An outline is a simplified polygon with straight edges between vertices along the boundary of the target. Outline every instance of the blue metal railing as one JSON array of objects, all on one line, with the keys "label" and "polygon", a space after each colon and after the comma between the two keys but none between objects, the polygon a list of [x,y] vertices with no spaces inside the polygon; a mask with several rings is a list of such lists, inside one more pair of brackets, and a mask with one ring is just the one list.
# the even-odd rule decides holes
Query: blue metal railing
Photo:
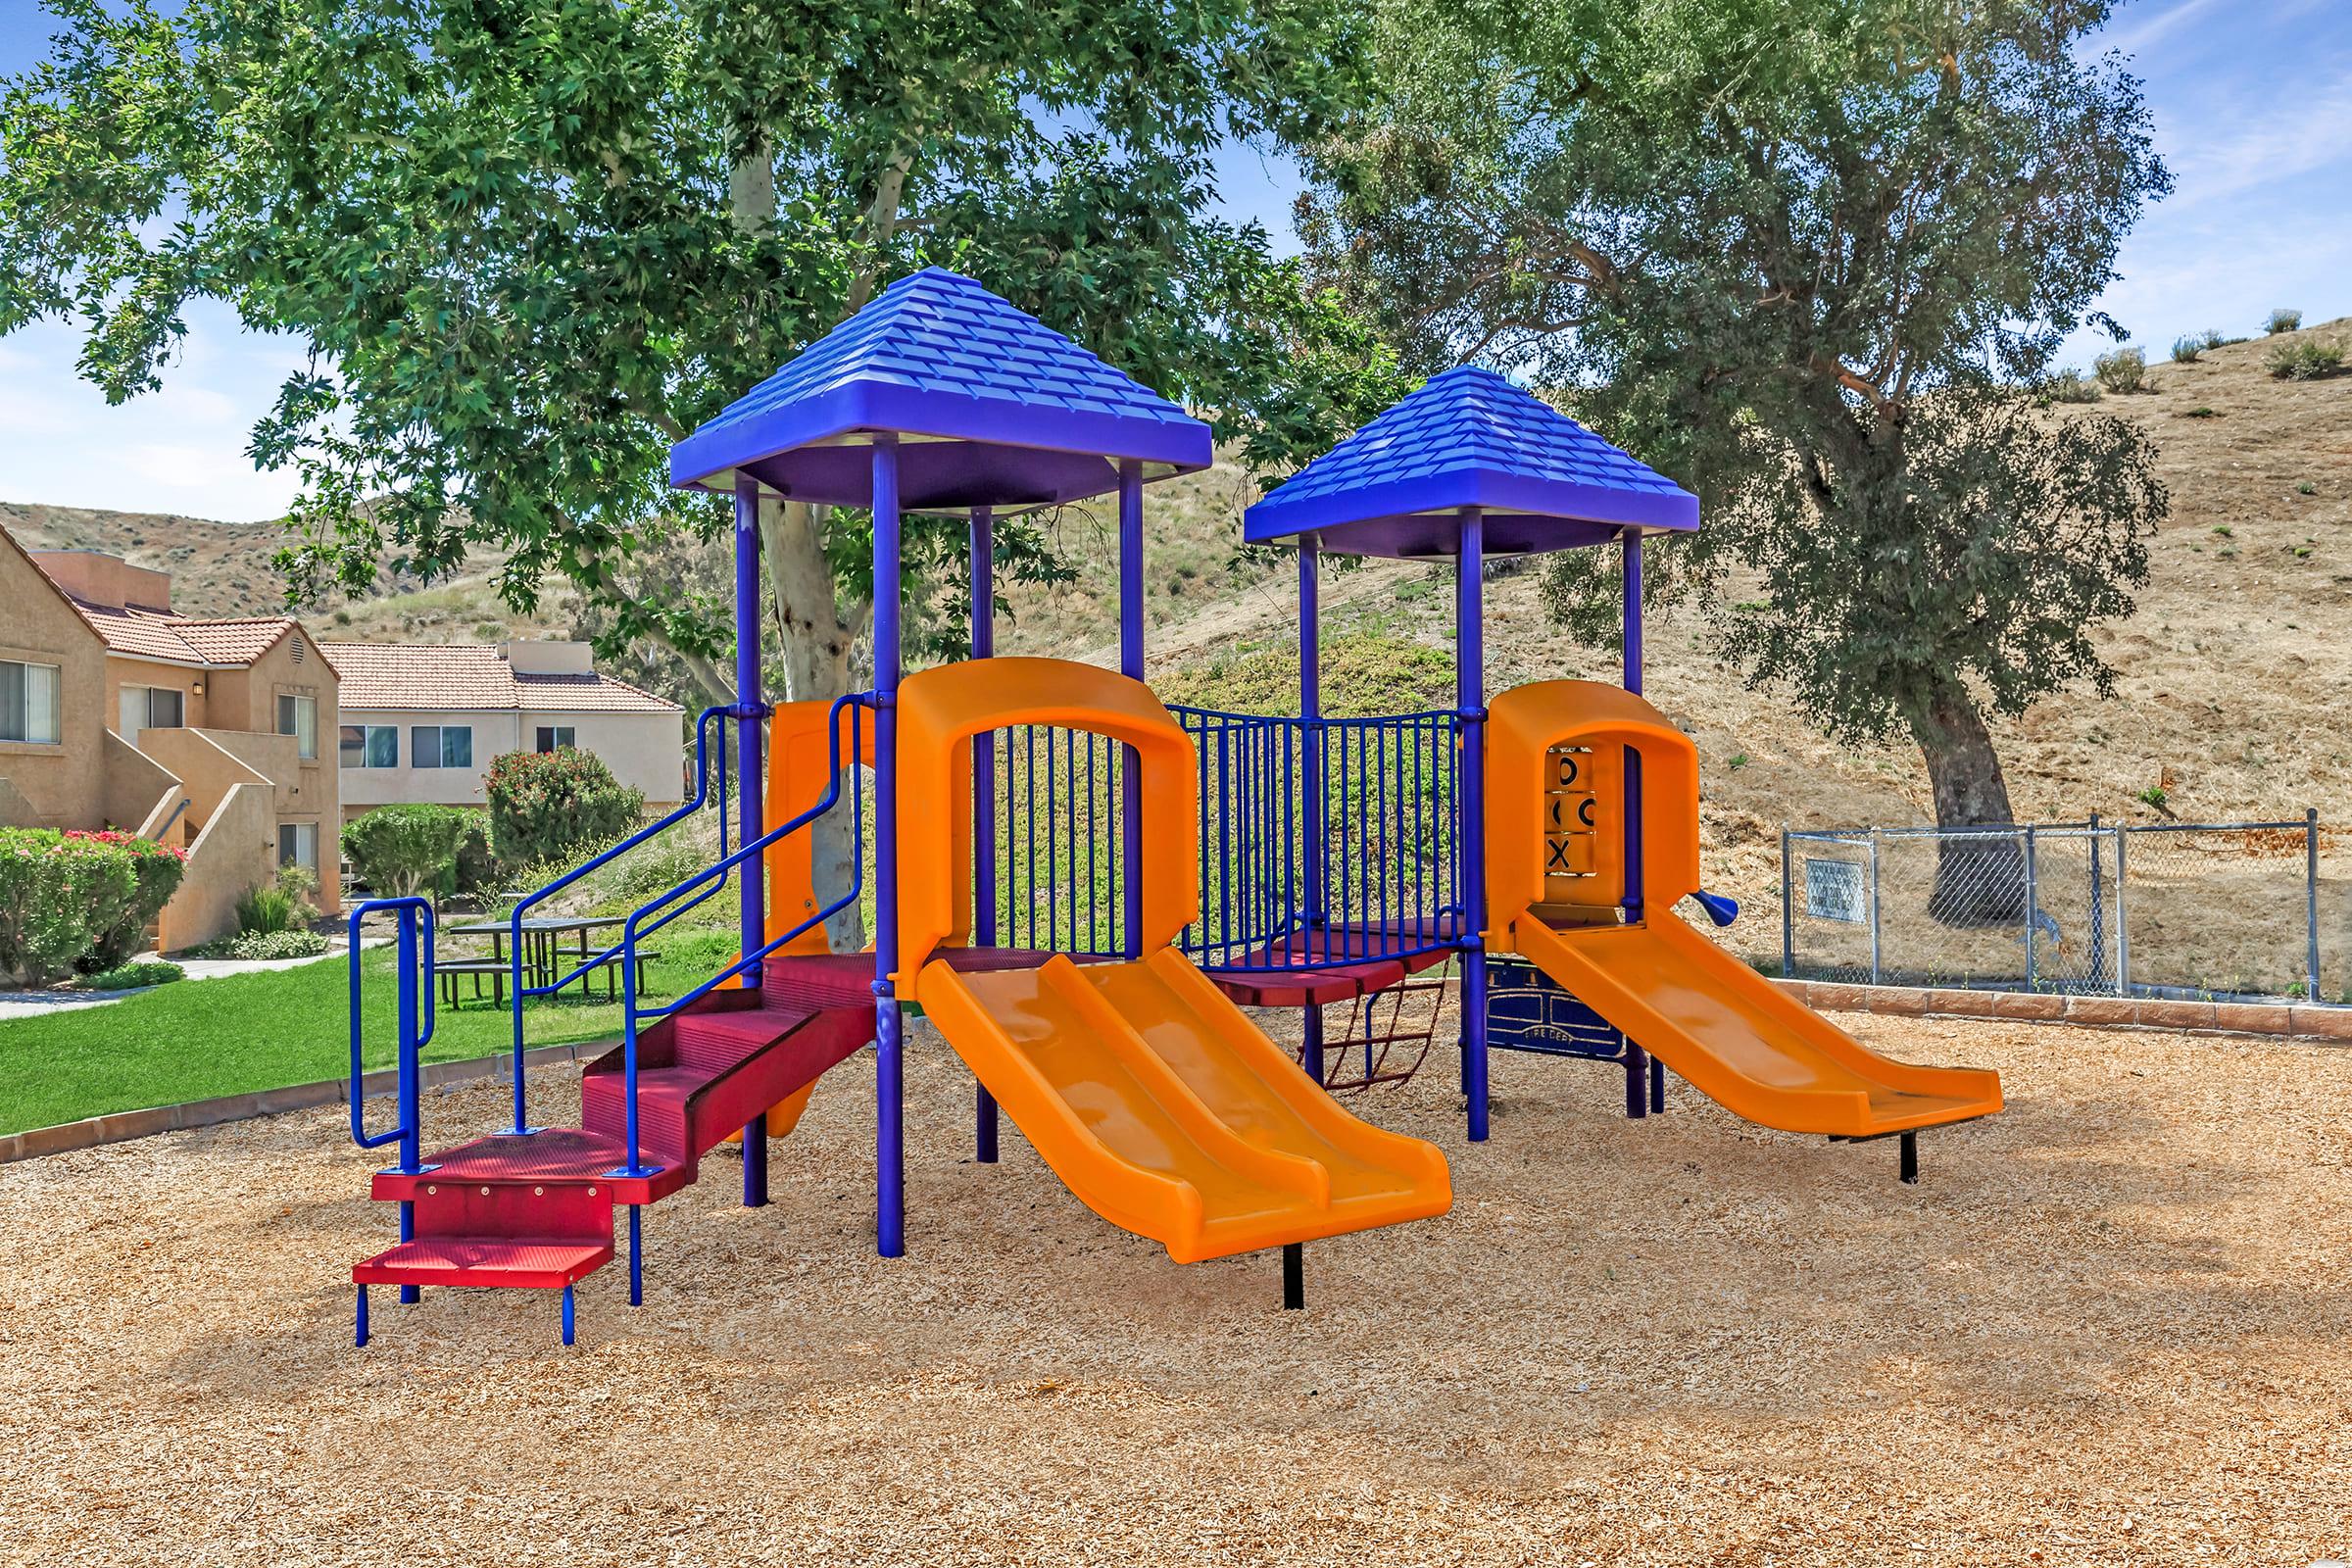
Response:
[{"label": "blue metal railing", "polygon": [[[429,902],[416,896],[365,901],[348,917],[349,1029],[351,1077],[350,1117],[352,1138],[361,1149],[374,1149],[397,1141],[400,1145],[400,1170],[415,1174],[420,1167],[420,1053],[434,1030],[434,911]],[[369,1135],[366,1125],[363,1011],[363,925],[368,914],[397,910],[398,1039],[396,1043],[397,1123],[385,1132]],[[403,1241],[409,1239],[405,1204]]]},{"label": "blue metal railing", "polygon": [[992,933],[992,945],[1079,956],[1117,956],[1127,952],[1123,856],[1124,790],[1129,749],[1112,736],[1059,726],[1020,725],[994,732],[992,786],[978,793],[995,818],[996,874],[974,892],[993,906],[976,910],[976,929]]},{"label": "blue metal railing", "polygon": [[[600,867],[657,836],[705,808],[711,796],[714,782],[718,810],[718,849],[725,854],[729,830],[727,751],[723,732],[715,749],[710,744],[712,728],[724,720],[740,716],[734,708],[711,707],[699,713],[695,729],[695,785],[692,797],[676,808],[515,903],[508,914],[511,998],[514,1131],[529,1131],[525,1102],[523,1004],[527,999],[551,995],[613,959],[616,948],[583,958],[572,969],[548,984],[524,987],[523,918],[526,911]],[[726,884],[724,879],[694,901],[698,904]]]},{"label": "blue metal railing", "polygon": [[[767,848],[813,823],[840,804],[845,777],[854,777],[855,762],[861,754],[864,713],[874,706],[871,693],[859,693],[835,700],[827,716],[830,784],[824,797],[806,811],[737,849],[641,906],[628,916],[616,947],[622,972],[626,1164],[612,1174],[645,1177],[657,1168],[643,1165],[638,1089],[640,1025],[680,1011],[730,979],[756,969],[771,954],[854,905],[863,894],[864,821],[861,791],[851,787],[853,848],[851,884],[835,900],[674,1000],[657,1006],[642,1005],[638,993],[639,940],[653,935],[725,884],[731,867],[748,862],[755,866]],[[849,712],[846,760],[842,715]]]},{"label": "blue metal railing", "polygon": [[1277,717],[1180,707],[1171,710],[1196,744],[1200,761],[1200,916],[1181,939],[1184,949],[1209,969],[1271,971],[1440,952],[1459,947],[1469,931],[1461,886],[1462,825],[1458,815],[1460,717],[1451,710],[1346,719]]}]

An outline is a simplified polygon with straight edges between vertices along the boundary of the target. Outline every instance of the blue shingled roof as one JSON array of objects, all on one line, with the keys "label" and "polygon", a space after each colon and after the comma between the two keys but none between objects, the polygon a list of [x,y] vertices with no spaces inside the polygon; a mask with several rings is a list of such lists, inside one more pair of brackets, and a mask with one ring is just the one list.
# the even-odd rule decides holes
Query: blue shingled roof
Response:
[{"label": "blue shingled roof", "polygon": [[[887,432],[932,439],[906,447],[905,504],[911,508],[1071,500],[1115,486],[1117,461],[1131,458],[1152,466],[1152,477],[1207,466],[1211,457],[1209,428],[1182,409],[969,279],[933,267],[889,285],[875,300],[676,445],[671,452],[672,484],[729,488],[739,468],[795,498],[862,505],[864,460],[840,451],[841,437]],[[959,452],[926,451],[953,443]]]},{"label": "blue shingled roof", "polygon": [[1466,366],[1441,373],[1248,509],[1245,531],[1250,542],[1273,542],[1315,531],[1326,548],[1352,553],[1407,556],[1451,554],[1456,513],[1476,506],[1486,514],[1486,549],[1495,553],[1548,550],[1597,542],[1629,527],[1642,532],[1694,529],[1698,521],[1696,498],[1499,374]]}]

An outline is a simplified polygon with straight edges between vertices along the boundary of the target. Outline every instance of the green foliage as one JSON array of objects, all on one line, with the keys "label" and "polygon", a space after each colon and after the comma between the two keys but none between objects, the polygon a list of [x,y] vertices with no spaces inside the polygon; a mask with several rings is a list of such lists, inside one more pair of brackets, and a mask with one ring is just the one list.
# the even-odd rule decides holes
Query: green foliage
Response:
[{"label": "green foliage", "polygon": [[426,804],[403,804],[374,808],[343,826],[341,848],[359,879],[380,895],[406,897],[435,886],[454,869],[472,813],[456,808]]},{"label": "green foliage", "polygon": [[2185,335],[2176,339],[2171,350],[2171,357],[2175,363],[2184,364],[2197,362],[2208,345],[2204,338],[2193,335]]},{"label": "green foliage", "polygon": [[2150,785],[2132,798],[2155,808],[2162,809],[2167,807],[2169,799],[2168,792],[2160,785]]},{"label": "green foliage", "polygon": [[2087,377],[2078,368],[2070,367],[2053,371],[2043,382],[2041,388],[2044,398],[2053,403],[2078,404],[2097,402],[2105,390],[2100,380]]},{"label": "green foliage", "polygon": [[2278,335],[2294,331],[2300,328],[2302,321],[2302,312],[2292,309],[2278,309],[2273,311],[2265,320],[2265,330],[2268,335]]},{"label": "green foliage", "polygon": [[603,760],[590,752],[564,747],[548,753],[514,752],[494,758],[485,779],[491,845],[499,860],[514,865],[562,859],[581,847],[622,836],[642,819],[644,808],[643,792],[619,785]]},{"label": "green foliage", "polygon": [[2219,417],[2218,412],[2209,406],[2202,405],[2182,412],[2179,416],[2198,419]]},{"label": "green foliage", "polygon": [[1727,765],[1731,771],[1738,771],[1746,767],[1751,760],[1744,752],[1735,754],[1727,760]]},{"label": "green foliage", "polygon": [[[1652,555],[1657,599],[1694,598],[1712,614],[1718,653],[1756,682],[1780,685],[1839,739],[1909,729],[1927,757],[1940,821],[2008,820],[2007,799],[1983,710],[2008,715],[2067,682],[2110,683],[2090,629],[2130,611],[2166,496],[2137,424],[2084,414],[2055,422],[2034,405],[2059,346],[2082,325],[2115,326],[2091,312],[2142,204],[2170,189],[2139,85],[2115,57],[2077,47],[2105,12],[2006,0],[1960,8],[1925,0],[1575,0],[1538,9],[1397,0],[1381,9],[1376,63],[1388,92],[1315,152],[1304,236],[1315,267],[1396,339],[1417,369],[1474,359],[1528,368],[1537,386],[1576,388],[1575,415],[1700,495],[1708,526]],[[1557,558],[1546,596],[1582,636],[1613,638],[1615,579],[1587,552]],[[1754,582],[1771,609],[1751,615],[1728,602]]]},{"label": "green foliage", "polygon": [[76,989],[100,992],[141,989],[185,979],[185,971],[179,964],[167,961],[147,961],[132,963],[77,978],[74,983]]},{"label": "green foliage", "polygon": [[333,942],[325,934],[299,927],[265,933],[243,932],[188,950],[190,956],[248,960],[277,960],[314,956],[329,952]]},{"label": "green foliage", "polygon": [[248,888],[236,901],[235,909],[240,935],[259,936],[273,935],[296,927],[303,916],[293,895],[270,883]]},{"label": "green foliage", "polygon": [[60,832],[46,829],[0,829],[0,976],[42,985],[75,969],[101,971],[117,967],[143,944],[145,929],[178,885],[185,859],[180,851],[122,833]]},{"label": "green foliage", "polygon": [[2093,371],[2100,385],[2108,391],[2122,395],[2154,389],[2146,380],[2146,360],[2144,351],[2134,347],[2126,347],[2096,356],[2093,362]]},{"label": "green foliage", "polygon": [[2275,345],[2265,357],[2265,366],[2274,378],[2301,381],[2318,379],[2336,374],[2342,368],[2345,350],[2340,345],[2305,340],[2299,343]]},{"label": "green foliage", "polygon": [[[508,553],[501,583],[514,610],[528,611],[557,572],[601,608],[603,653],[657,637],[715,686],[730,628],[704,594],[666,594],[643,560],[669,541],[709,546],[728,528],[726,503],[669,490],[668,447],[901,275],[934,262],[966,272],[1167,394],[1206,411],[1252,464],[1283,465],[1318,449],[1396,392],[1396,362],[1333,293],[1313,291],[1257,227],[1214,216],[1213,157],[1234,138],[1273,147],[1317,138],[1363,89],[1362,9],[1332,0],[1230,0],[1203,6],[1017,0],[909,11],[896,0],[652,0],[630,5],[462,0],[52,0],[62,31],[38,66],[0,86],[0,334],[41,319],[81,324],[83,373],[116,401],[160,386],[195,301],[227,302],[247,327],[296,336],[314,352],[252,433],[257,463],[301,473],[295,587],[368,587],[385,564],[432,578],[480,542]],[[866,614],[869,525],[861,513],[770,507],[761,517],[801,695],[843,682]],[[910,608],[931,608],[958,556],[959,523],[913,515],[906,526]],[[1019,524],[1000,539],[1006,573],[1053,569],[1045,533]]]},{"label": "green foliage", "polygon": [[[1453,663],[1447,653],[1372,628],[1357,628],[1323,638],[1319,663],[1323,712],[1330,717],[1360,717],[1451,710],[1455,701]],[[1295,641],[1289,640],[1205,666],[1186,664],[1156,681],[1154,689],[1166,703],[1251,713],[1294,716],[1299,709],[1299,662]]]}]

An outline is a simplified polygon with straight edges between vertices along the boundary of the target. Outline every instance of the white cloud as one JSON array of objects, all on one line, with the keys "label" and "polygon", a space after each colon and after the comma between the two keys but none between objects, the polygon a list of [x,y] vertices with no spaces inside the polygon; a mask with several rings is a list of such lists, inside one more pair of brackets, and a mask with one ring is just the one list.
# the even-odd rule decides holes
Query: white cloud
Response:
[{"label": "white cloud", "polygon": [[2352,73],[2347,73],[2311,95],[2298,94],[2291,105],[2271,107],[2270,112],[2245,122],[2227,112],[2210,117],[2214,122],[2166,128],[2165,141],[2180,146],[2166,155],[2176,178],[2176,191],[2169,205],[2178,210],[2226,199],[2250,190],[2342,165],[2347,143],[2352,141]]}]

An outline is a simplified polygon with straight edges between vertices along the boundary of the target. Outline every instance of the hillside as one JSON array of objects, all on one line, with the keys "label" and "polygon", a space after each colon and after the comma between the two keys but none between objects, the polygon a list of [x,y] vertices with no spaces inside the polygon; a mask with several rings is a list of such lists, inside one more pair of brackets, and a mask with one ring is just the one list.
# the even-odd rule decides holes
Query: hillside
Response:
[{"label": "hillside", "polygon": [[[2115,699],[2062,695],[1995,730],[2019,813],[2039,819],[2159,814],[2136,797],[2157,786],[2180,819],[2297,814],[2308,804],[2340,817],[2352,793],[2352,741],[2341,712],[2352,683],[2352,375],[2302,384],[2272,379],[2261,366],[2272,339],[2210,350],[2198,364],[2153,366],[2149,391],[2096,405],[2150,425],[2174,503],[2136,616],[2100,634],[2120,676]],[[1748,690],[1707,657],[1705,628],[1685,612],[1657,619],[1649,639],[1649,693],[1696,735],[1708,782],[1710,836],[1752,885],[1782,826],[1927,821],[1927,780],[1911,746],[1839,749],[1792,718],[1781,698]],[[1227,468],[1149,492],[1148,581],[1154,678],[1196,700],[1273,685],[1295,633],[1289,560],[1237,560],[1245,482]],[[274,531],[173,516],[0,505],[0,520],[30,544],[94,546],[173,570],[179,604],[193,613],[248,613],[275,607]],[[1070,509],[1049,524],[1077,567],[1074,581],[1008,592],[1003,649],[1105,658],[1116,632],[1112,528],[1106,508]],[[496,561],[482,556],[457,580],[327,608],[311,618],[335,636],[480,640],[567,626],[563,593],[531,618],[510,615],[491,589]],[[1446,570],[1376,562],[1326,583],[1328,633],[1446,650],[1450,643]],[[1557,674],[1610,674],[1611,657],[1571,644],[1546,623],[1529,572],[1492,583],[1491,685]],[[2339,341],[2352,334],[2350,318],[2294,334]],[[1391,665],[1373,657],[1350,662],[1372,683]],[[1377,688],[1336,697],[1382,707]]]}]

